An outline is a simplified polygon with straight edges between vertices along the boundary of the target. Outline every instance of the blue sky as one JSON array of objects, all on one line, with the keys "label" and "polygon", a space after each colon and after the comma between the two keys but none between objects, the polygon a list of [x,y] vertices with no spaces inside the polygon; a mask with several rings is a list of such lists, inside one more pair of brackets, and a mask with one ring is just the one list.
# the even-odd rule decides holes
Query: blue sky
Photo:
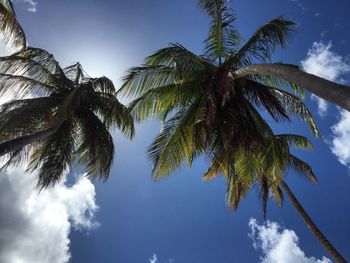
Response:
[{"label": "blue sky", "polygon": [[[321,260],[323,256],[329,257],[309,231],[287,199],[282,209],[270,201],[268,212],[269,224],[262,225],[262,215],[257,191],[253,190],[237,211],[228,210],[225,203],[225,183],[222,177],[209,183],[202,182],[201,177],[209,162],[204,158],[199,158],[190,169],[185,166],[177,172],[160,182],[154,183],[151,178],[151,163],[146,157],[146,148],[161,127],[155,119],[137,126],[137,136],[131,143],[115,132],[116,153],[115,160],[108,182],[104,183],[80,180],[80,185],[72,189],[61,185],[48,200],[58,196],[70,189],[73,202],[64,200],[65,221],[60,223],[57,232],[64,224],[66,236],[63,255],[71,255],[70,263],[93,262],[168,263],[172,262],[189,263],[271,262],[282,255],[276,255],[274,248],[285,244],[285,258],[294,259],[289,262],[316,262],[311,256]],[[39,0],[35,1],[15,0],[18,16],[27,34],[29,45],[49,50],[63,67],[79,60],[89,75],[96,76],[106,75],[119,85],[121,77],[129,67],[139,65],[147,55],[171,42],[178,42],[199,55],[202,51],[202,43],[207,34],[208,18],[197,6],[195,0],[166,1],[162,0],[131,0],[127,1],[111,0]],[[238,16],[237,26],[245,40],[260,26],[272,19],[282,15],[299,23],[297,33],[286,49],[276,51],[273,61],[303,65],[306,70],[332,80],[347,83],[350,76],[350,42],[348,14],[350,4],[348,0],[327,1],[305,0],[237,0],[229,2]],[[291,188],[314,220],[345,257],[350,259],[350,214],[349,210],[350,186],[350,115],[331,105],[318,107],[319,101],[306,94],[305,101],[317,120],[324,140],[314,140],[304,123],[296,121],[290,124],[272,125],[280,132],[293,132],[308,136],[314,143],[314,151],[296,153],[311,164],[319,180],[318,185],[314,185],[293,172],[288,173],[287,180]],[[68,261],[68,257],[53,255],[50,262],[59,263]],[[0,239],[0,260],[4,249],[5,240]],[[45,236],[51,230],[41,230],[38,225],[35,230]],[[41,252],[45,254],[56,251],[48,246]],[[17,242],[23,233],[19,232],[10,242]],[[74,200],[82,200],[84,205],[74,206]],[[287,251],[295,247],[300,253],[292,254]],[[17,246],[13,246],[13,254],[18,253]],[[0,232],[5,229],[1,224],[0,214]],[[91,216],[85,217],[84,212],[89,212]],[[80,172],[73,169],[73,175]],[[12,196],[17,192],[14,186]]]}]

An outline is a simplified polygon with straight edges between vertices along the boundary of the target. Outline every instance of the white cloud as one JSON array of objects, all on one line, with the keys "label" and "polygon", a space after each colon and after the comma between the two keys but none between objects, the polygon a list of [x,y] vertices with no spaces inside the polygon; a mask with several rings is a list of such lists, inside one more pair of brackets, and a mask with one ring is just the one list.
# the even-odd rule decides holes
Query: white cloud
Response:
[{"label": "white cloud", "polygon": [[[307,56],[305,60],[301,61],[303,67],[306,72],[313,74],[332,81],[336,81],[343,75],[350,72],[350,66],[344,59],[344,58],[331,50],[332,46],[332,43],[325,44],[321,41],[322,42],[314,42],[312,48],[308,52]],[[312,94],[311,98],[317,101],[319,114],[324,117],[327,111],[327,102],[320,98]]]},{"label": "white cloud", "polygon": [[349,112],[345,110],[341,110],[340,113],[340,118],[339,122],[332,126],[331,128],[333,135],[331,143],[331,147],[332,153],[336,155],[339,161],[344,165],[350,165],[350,112]]},{"label": "white cloud", "polygon": [[35,13],[37,10],[37,8],[38,2],[37,2],[33,0],[16,0],[18,3],[18,1],[23,3],[26,4],[27,8],[28,11],[31,12]]},{"label": "white cloud", "polygon": [[43,190],[39,193],[35,188],[35,174],[26,174],[22,168],[14,168],[0,174],[0,262],[9,263],[18,263],[22,262],[31,263],[64,263],[68,262],[70,257],[69,246],[70,245],[69,234],[72,229],[81,229],[90,230],[99,225],[93,219],[94,214],[98,208],[95,201],[95,186],[86,178],[80,178],[73,186],[68,187],[62,182],[49,189]]},{"label": "white cloud", "polygon": [[[315,42],[309,51],[306,59],[301,62],[304,69],[308,72],[332,81],[345,82],[341,77],[350,73],[350,63],[343,57],[331,50],[332,46],[332,43],[325,44],[322,42]],[[340,163],[349,166],[350,164],[350,112],[344,110],[340,110],[340,117],[338,122],[331,127],[332,135],[330,142],[330,146],[333,154],[336,155]],[[318,108],[320,116],[324,116],[327,111],[328,102],[313,95],[311,98],[318,102]]]},{"label": "white cloud", "polygon": [[285,229],[281,229],[280,225],[274,222],[267,221],[264,225],[259,225],[256,219],[250,219],[249,224],[250,232],[249,236],[253,239],[253,245],[255,249],[261,249],[263,255],[261,258],[261,263],[332,263],[328,258],[324,257],[321,259],[317,259],[313,257],[307,257],[304,252],[300,248],[298,242],[298,238],[293,230]]},{"label": "white cloud", "polygon": [[158,260],[158,258],[156,254],[155,253],[152,257],[152,258],[149,259],[149,262],[152,263],[156,263]]}]

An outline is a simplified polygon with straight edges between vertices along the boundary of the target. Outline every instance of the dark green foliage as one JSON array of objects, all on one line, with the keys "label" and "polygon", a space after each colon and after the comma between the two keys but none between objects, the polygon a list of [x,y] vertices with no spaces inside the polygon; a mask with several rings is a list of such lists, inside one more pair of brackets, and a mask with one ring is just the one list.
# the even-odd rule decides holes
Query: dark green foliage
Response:
[{"label": "dark green foliage", "polygon": [[116,91],[111,80],[105,77],[97,78],[89,77],[78,63],[62,69],[52,55],[42,49],[30,48],[7,57],[0,58],[0,94],[5,95],[9,93],[16,94],[18,98],[2,105],[0,109],[0,142],[5,142],[27,136],[31,137],[43,131],[48,131],[48,136],[20,148],[15,148],[7,154],[8,161],[4,166],[13,165],[24,160],[29,160],[29,170],[39,170],[38,186],[46,187],[59,181],[65,173],[74,160],[86,168],[87,175],[96,176],[104,179],[108,177],[114,155],[114,145],[109,129],[116,125],[125,135],[131,138],[134,134],[133,120],[128,109],[119,102],[116,97]]}]

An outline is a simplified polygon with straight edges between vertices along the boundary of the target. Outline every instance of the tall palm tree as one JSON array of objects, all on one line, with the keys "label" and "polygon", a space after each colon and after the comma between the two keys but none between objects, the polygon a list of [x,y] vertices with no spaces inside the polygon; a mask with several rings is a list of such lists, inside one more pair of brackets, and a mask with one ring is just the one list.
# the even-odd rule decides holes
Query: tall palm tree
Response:
[{"label": "tall palm tree", "polygon": [[[268,75],[246,75],[235,79],[233,73],[238,69],[252,64],[256,61],[269,61],[276,46],[286,46],[288,37],[292,34],[295,24],[283,18],[274,19],[256,31],[250,39],[243,45],[239,34],[233,25],[235,18],[232,11],[223,0],[199,0],[200,6],[208,13],[211,20],[209,37],[205,41],[205,53],[198,56],[177,43],[156,52],[147,58],[144,65],[130,69],[129,73],[124,78],[124,84],[118,92],[122,95],[135,98],[130,106],[137,122],[156,116],[162,119],[163,126],[160,132],[148,149],[148,153],[153,162],[153,175],[156,180],[169,174],[186,162],[191,165],[195,157],[201,155],[208,155],[211,161],[208,173],[224,168],[226,173],[233,173],[235,169],[235,161],[242,152],[247,157],[266,146],[266,136],[272,132],[259,110],[263,110],[276,121],[288,121],[290,116],[295,116],[307,122],[315,136],[320,135],[314,120],[299,96],[302,91],[298,86],[281,78]],[[339,254],[333,247],[326,246],[327,251],[332,255]],[[294,89],[294,95],[286,90],[290,87]],[[300,71],[296,66],[288,66],[291,68]],[[246,170],[250,165],[245,165]]]},{"label": "tall palm tree", "polygon": [[0,0],[0,32],[3,34],[5,42],[6,42],[10,41],[12,44],[14,48],[25,49],[27,45],[26,41],[26,37],[23,29],[16,17],[16,15],[12,1],[13,0]]},{"label": "tall palm tree", "polygon": [[113,139],[109,131],[112,126],[117,126],[127,137],[132,137],[134,133],[133,120],[128,109],[117,100],[114,85],[107,77],[95,78],[89,77],[78,63],[62,69],[58,63],[51,54],[43,50],[31,47],[7,57],[0,57],[0,96],[5,96],[10,93],[17,95],[17,99],[4,104],[0,108],[0,156],[8,157],[4,167],[29,159],[29,170],[39,169],[39,176],[38,185],[43,188],[55,183],[60,180],[69,165],[74,161],[79,162],[91,176],[98,176],[104,179],[108,177],[114,155],[114,148]]}]

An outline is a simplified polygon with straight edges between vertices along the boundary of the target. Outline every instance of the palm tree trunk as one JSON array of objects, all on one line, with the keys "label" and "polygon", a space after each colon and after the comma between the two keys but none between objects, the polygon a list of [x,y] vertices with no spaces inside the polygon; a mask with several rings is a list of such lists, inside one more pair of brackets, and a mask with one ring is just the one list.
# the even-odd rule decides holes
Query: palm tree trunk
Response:
[{"label": "palm tree trunk", "polygon": [[303,208],[288,186],[285,181],[281,180],[280,184],[287,194],[292,203],[301,216],[304,221],[310,230],[314,235],[320,242],[328,253],[330,254],[337,263],[345,263],[347,262],[344,258],[328,240],[319,229],[307,213]]},{"label": "palm tree trunk", "polygon": [[56,132],[62,124],[63,122],[62,120],[51,127],[45,130],[41,131],[28,135],[0,143],[0,156],[2,156],[6,154],[20,149],[30,144],[44,139],[50,136]]},{"label": "palm tree trunk", "polygon": [[321,98],[333,103],[349,111],[350,111],[350,87],[333,82],[327,80],[319,77],[312,74],[306,73],[292,66],[283,64],[260,64],[256,65],[252,65],[238,69],[238,70],[231,72],[233,80],[248,75],[252,74],[265,75],[269,75],[274,76],[293,83],[316,95]]}]

